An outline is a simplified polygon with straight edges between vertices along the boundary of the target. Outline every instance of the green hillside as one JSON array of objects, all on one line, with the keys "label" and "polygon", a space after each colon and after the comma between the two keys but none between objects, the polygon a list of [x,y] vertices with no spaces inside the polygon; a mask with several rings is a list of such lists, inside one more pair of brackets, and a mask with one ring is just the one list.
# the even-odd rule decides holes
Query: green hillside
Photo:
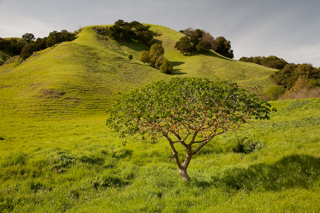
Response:
[{"label": "green hillside", "polygon": [[[205,146],[191,162],[188,171],[192,181],[187,184],[181,178],[166,140],[161,138],[157,143],[143,143],[129,137],[125,141],[107,129],[105,110],[122,94],[155,81],[180,76],[204,77],[214,80],[232,80],[256,93],[261,94],[272,86],[267,77],[276,70],[249,63],[229,59],[212,52],[206,55],[183,56],[173,48],[176,42],[183,34],[161,26],[152,25],[151,29],[155,34],[155,38],[165,47],[165,55],[174,65],[175,75],[163,74],[138,60],[140,52],[148,47],[132,42],[116,42],[96,33],[92,26],[85,27],[74,41],[66,42],[36,53],[22,63],[13,57],[12,63],[0,66],[0,212],[261,212],[316,212],[320,207],[320,147],[320,98],[269,102],[279,111],[271,113],[271,120],[257,121],[247,125],[237,131],[218,136]],[[249,152],[244,152],[239,148],[245,145]],[[128,60],[128,54],[133,55],[133,61]]]},{"label": "green hillside", "polygon": [[[1,98],[0,105],[1,110],[0,115],[3,116],[9,113],[13,116],[22,117],[39,115],[43,118],[48,116],[53,117],[58,113],[67,116],[74,115],[103,113],[107,107],[118,95],[155,81],[172,77],[177,75],[181,76],[204,77],[214,80],[230,80],[238,82],[242,86],[260,94],[264,92],[271,86],[267,77],[274,72],[274,70],[249,63],[241,62],[223,57],[213,52],[205,55],[184,56],[173,48],[176,42],[183,34],[161,26],[152,25],[151,29],[155,34],[155,38],[165,47],[165,56],[173,63],[176,75],[166,75],[142,63],[138,60],[140,52],[148,47],[134,42],[122,42],[118,43],[96,33],[91,26],[84,28],[75,41],[63,43],[36,53],[21,64],[17,63],[6,65],[0,67],[0,94]],[[133,55],[133,61],[128,60],[128,54]]]}]

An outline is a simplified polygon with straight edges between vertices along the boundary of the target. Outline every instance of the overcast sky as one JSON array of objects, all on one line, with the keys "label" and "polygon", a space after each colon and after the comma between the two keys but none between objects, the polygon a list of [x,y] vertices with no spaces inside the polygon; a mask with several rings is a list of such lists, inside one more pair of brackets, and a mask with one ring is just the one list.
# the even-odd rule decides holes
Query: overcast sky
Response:
[{"label": "overcast sky", "polygon": [[134,20],[143,23],[156,24],[168,27],[178,31],[190,27],[203,29],[211,33],[214,37],[223,36],[230,41],[236,59],[245,56],[264,56],[275,55],[291,63],[310,63],[320,68],[320,0],[0,0],[0,37],[20,37],[27,32],[32,33],[37,37],[45,37],[52,31],[65,29],[69,31],[74,31],[80,27],[91,25],[112,24],[119,19],[130,22]]}]

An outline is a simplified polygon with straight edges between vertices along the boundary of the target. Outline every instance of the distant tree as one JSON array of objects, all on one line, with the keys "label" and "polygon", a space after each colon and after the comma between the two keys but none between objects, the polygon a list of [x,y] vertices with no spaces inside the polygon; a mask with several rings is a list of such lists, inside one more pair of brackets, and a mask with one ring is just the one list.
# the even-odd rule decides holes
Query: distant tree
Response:
[{"label": "distant tree", "polygon": [[224,56],[232,59],[234,57],[233,50],[231,48],[231,42],[225,39],[225,38],[221,36],[216,38],[217,48],[216,52]]},{"label": "distant tree", "polygon": [[213,36],[209,33],[204,31],[204,35],[202,36],[201,41],[206,41],[210,43],[211,45],[211,49],[215,51],[216,51],[217,47],[218,47],[216,42]]},{"label": "distant tree", "polygon": [[144,50],[140,53],[139,60],[142,61],[144,63],[149,63],[150,59],[149,55],[149,51]]},{"label": "distant tree", "polygon": [[134,57],[130,54],[129,56],[128,54],[128,59],[131,61],[133,58]]},{"label": "distant tree", "polygon": [[168,74],[172,72],[173,67],[171,63],[164,57],[164,48],[159,44],[155,43],[150,47],[150,51],[147,51],[145,50],[140,53],[139,60],[145,63],[149,63],[150,65],[151,66],[157,68],[155,69],[160,69],[160,72]]},{"label": "distant tree", "polygon": [[46,41],[46,47],[50,47],[61,42],[60,35],[60,33],[56,31],[52,31],[54,32],[50,32],[48,37]]},{"label": "distant tree", "polygon": [[54,31],[49,33],[49,35],[47,39],[46,40],[46,47],[50,47],[63,42],[67,41],[71,41],[75,39],[75,38],[74,34],[71,33],[66,30],[62,30],[61,32]]},{"label": "distant tree", "polygon": [[184,54],[185,53],[192,53],[190,52],[194,51],[194,46],[192,45],[188,36],[185,36],[181,38],[180,39],[175,45],[175,49],[176,47],[180,52]]},{"label": "distant tree", "polygon": [[113,39],[118,40],[125,40],[123,41],[131,40],[135,40],[144,44],[151,46],[155,41],[153,37],[153,32],[149,31],[150,25],[144,25],[136,21],[133,21],[129,23],[120,19],[113,24],[115,25],[106,28],[106,35]]},{"label": "distant tree", "polygon": [[195,29],[197,30],[194,30],[190,36],[189,35],[190,41],[193,45],[193,46],[197,46],[204,34],[205,33],[201,30],[199,29]]},{"label": "distant tree", "polygon": [[164,58],[162,63],[160,67],[160,72],[167,74],[171,74],[172,72],[173,67],[171,63],[165,58]]},{"label": "distant tree", "polygon": [[31,33],[26,33],[21,37],[29,43],[33,40],[35,40],[35,36]]},{"label": "distant tree", "polygon": [[[168,141],[180,174],[184,180],[189,182],[190,180],[187,170],[193,156],[197,154],[201,149],[215,137],[229,131],[234,131],[238,129],[252,118],[261,119],[269,119],[270,105],[263,101],[259,100],[257,96],[249,93],[245,90],[238,87],[236,83],[224,82],[213,82],[206,79],[196,78],[173,78],[168,81],[160,81],[147,86],[147,87],[133,91],[117,100],[113,107],[108,110],[109,118],[106,123],[110,128],[119,133],[121,137],[127,137],[131,135],[136,135],[143,140],[157,140],[158,137],[163,136]],[[185,158],[183,162],[180,160],[176,146],[181,145],[185,151]]]},{"label": "distant tree", "polygon": [[197,44],[196,48],[197,52],[202,53],[204,53],[211,49],[211,44],[207,41],[201,41]]},{"label": "distant tree", "polygon": [[32,55],[34,51],[33,47],[34,46],[30,44],[25,46],[22,48],[22,50],[20,56],[21,59],[24,60]]},{"label": "distant tree", "polygon": [[176,44],[175,46],[182,54],[196,52],[200,53],[204,53],[211,49],[216,50],[217,48],[217,44],[215,40],[211,34],[203,30],[190,28],[188,28],[184,30],[179,31],[185,34],[186,36],[181,38]]},{"label": "distant tree", "polygon": [[271,75],[271,78],[278,84],[285,87],[289,91],[294,85],[296,81],[300,78],[307,80],[309,80],[307,79],[318,81],[316,80],[320,79],[320,74],[319,69],[318,69],[314,67],[310,64],[297,64],[289,63],[291,64],[287,64],[280,70]]},{"label": "distant tree", "polygon": [[286,64],[288,64],[284,59],[276,57],[277,56],[272,56],[264,57],[258,56],[256,57],[249,57],[251,58],[246,57],[242,57],[238,60],[242,61],[255,63],[261,65],[272,68],[277,69],[283,69]]},{"label": "distant tree", "polygon": [[[162,45],[156,43],[154,44],[150,47],[149,55],[150,59],[149,62],[151,66],[155,67],[155,66],[157,61],[160,56],[164,55],[164,47],[163,49]],[[158,63],[157,65],[158,65],[160,66],[161,64]],[[157,68],[159,67],[156,67],[156,69]]]},{"label": "distant tree", "polygon": [[46,48],[46,43],[47,37],[43,37],[45,38],[37,38],[33,45],[34,47],[34,51],[38,51],[42,50]]},{"label": "distant tree", "polygon": [[6,39],[0,38],[0,50],[1,50],[5,52],[10,55],[19,55],[21,52],[22,48],[26,45],[28,45],[28,42],[22,39],[13,38],[9,39]]}]

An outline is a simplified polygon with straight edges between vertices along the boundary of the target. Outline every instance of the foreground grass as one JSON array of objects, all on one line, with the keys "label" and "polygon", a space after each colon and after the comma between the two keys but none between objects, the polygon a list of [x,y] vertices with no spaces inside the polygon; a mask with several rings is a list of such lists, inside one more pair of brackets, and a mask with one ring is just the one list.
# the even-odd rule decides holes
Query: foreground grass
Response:
[{"label": "foreground grass", "polygon": [[[189,173],[192,180],[189,184],[185,183],[179,175],[168,145],[164,139],[155,144],[144,143],[128,138],[126,144],[105,127],[105,115],[98,115],[76,119],[58,119],[49,121],[36,121],[32,118],[20,119],[5,118],[0,121],[0,210],[4,212],[11,211],[24,212],[159,212],[316,212],[320,207],[320,160],[319,156],[320,134],[320,99],[307,99],[303,100],[280,101],[272,103],[278,110],[269,121],[259,121],[239,131],[215,138],[190,164]],[[248,154],[233,152],[238,140],[245,137],[260,144],[260,148]]]}]

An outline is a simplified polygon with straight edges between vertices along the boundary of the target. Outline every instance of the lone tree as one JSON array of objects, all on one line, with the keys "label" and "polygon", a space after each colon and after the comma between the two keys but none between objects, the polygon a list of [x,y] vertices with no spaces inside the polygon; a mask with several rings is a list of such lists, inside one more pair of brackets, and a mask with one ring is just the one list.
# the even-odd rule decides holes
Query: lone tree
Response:
[{"label": "lone tree", "polygon": [[[237,130],[240,126],[253,118],[258,119],[269,119],[270,105],[262,100],[259,100],[257,96],[249,93],[245,90],[238,87],[236,83],[226,82],[213,82],[206,79],[198,78],[173,78],[168,81],[160,81],[122,96],[112,108],[108,110],[109,118],[107,121],[107,125],[120,134],[121,138],[130,135],[135,135],[144,140],[155,140],[160,136],[164,136],[168,141],[170,146],[181,176],[184,180],[189,182],[190,178],[187,173],[187,169],[193,156],[197,154],[204,146],[216,136],[229,131]],[[179,158],[175,145],[182,145],[186,153],[183,163]]]}]

